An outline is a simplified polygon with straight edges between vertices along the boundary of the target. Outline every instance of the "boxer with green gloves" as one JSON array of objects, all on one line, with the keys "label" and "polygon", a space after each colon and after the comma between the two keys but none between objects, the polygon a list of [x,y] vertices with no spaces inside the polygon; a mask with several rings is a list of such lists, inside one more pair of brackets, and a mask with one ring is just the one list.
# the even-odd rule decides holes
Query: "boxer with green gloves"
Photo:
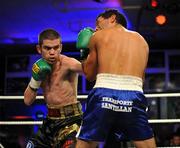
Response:
[{"label": "boxer with green gloves", "polygon": [[82,60],[86,59],[89,53],[88,44],[90,39],[94,32],[94,30],[92,28],[88,27],[85,28],[79,32],[76,44],[76,48],[80,50],[80,56],[81,60]]},{"label": "boxer with green gloves", "polygon": [[46,76],[51,73],[51,65],[48,63],[42,58],[40,59],[33,64],[32,71],[32,77],[30,82],[29,85],[32,90],[37,90],[40,86],[42,81],[45,80]]},{"label": "boxer with green gloves", "polygon": [[27,105],[31,105],[35,101],[37,96],[40,91],[36,91],[40,86],[42,90],[42,95],[46,104],[47,110],[47,116],[43,119],[43,123],[41,127],[39,127],[38,132],[32,135],[29,139],[26,147],[31,148],[56,148],[75,147],[76,141],[76,135],[81,124],[82,115],[81,104],[77,99],[78,77],[79,74],[82,74],[82,66],[80,62],[74,58],[66,56],[61,53],[62,49],[62,40],[59,33],[53,29],[46,29],[39,34],[38,46],[37,44],[36,48],[42,58],[38,60],[33,64],[32,71],[32,77],[24,92],[24,103]]}]

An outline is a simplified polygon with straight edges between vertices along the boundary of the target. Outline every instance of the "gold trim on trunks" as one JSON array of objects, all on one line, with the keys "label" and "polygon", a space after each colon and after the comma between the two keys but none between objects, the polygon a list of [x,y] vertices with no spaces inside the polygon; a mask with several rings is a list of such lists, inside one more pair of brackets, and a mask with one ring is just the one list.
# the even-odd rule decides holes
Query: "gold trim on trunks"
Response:
[{"label": "gold trim on trunks", "polygon": [[82,107],[80,103],[81,102],[78,102],[74,104],[70,104],[65,106],[56,107],[58,106],[48,106],[48,118],[53,119],[63,119],[74,116],[82,115]]},{"label": "gold trim on trunks", "polygon": [[79,129],[79,126],[76,124],[72,124],[74,125],[66,126],[64,129],[60,130],[59,131],[55,137],[54,140],[55,143],[59,143],[57,142],[62,141],[66,139],[66,137],[70,135],[71,133],[76,132],[77,133]]}]

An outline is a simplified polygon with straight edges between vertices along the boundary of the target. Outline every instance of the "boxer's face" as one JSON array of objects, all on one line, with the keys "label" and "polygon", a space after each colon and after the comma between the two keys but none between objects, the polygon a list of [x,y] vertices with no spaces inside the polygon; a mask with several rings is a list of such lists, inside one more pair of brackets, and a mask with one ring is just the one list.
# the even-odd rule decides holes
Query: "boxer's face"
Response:
[{"label": "boxer's face", "polygon": [[100,17],[97,19],[96,26],[96,31],[98,31],[106,28],[107,26],[107,22],[108,24],[107,19],[102,18],[104,17]]},{"label": "boxer's face", "polygon": [[42,55],[42,59],[43,57],[48,63],[52,64],[56,62],[59,58],[59,55],[62,49],[62,45],[60,39],[56,39],[50,40],[51,39],[47,39],[43,40],[43,42],[41,46],[37,45],[40,47],[37,47],[38,52]]},{"label": "boxer's face", "polygon": [[101,16],[97,19],[96,24],[96,31],[98,31],[104,29],[109,28],[113,26],[115,22],[115,17],[113,14],[112,16],[108,18],[104,18]]}]

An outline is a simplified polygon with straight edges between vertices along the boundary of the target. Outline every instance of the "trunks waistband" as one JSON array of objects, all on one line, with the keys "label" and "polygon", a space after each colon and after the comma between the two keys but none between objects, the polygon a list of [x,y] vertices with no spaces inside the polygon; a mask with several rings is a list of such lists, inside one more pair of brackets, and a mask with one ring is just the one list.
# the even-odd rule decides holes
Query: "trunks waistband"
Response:
[{"label": "trunks waistband", "polygon": [[107,88],[121,90],[127,90],[138,91],[143,92],[142,85],[143,85],[142,83],[142,79],[138,77],[134,76],[124,75],[108,74],[102,73],[97,75],[96,84],[95,82],[94,88]]},{"label": "trunks waistband", "polygon": [[77,103],[64,106],[58,107],[56,107],[48,106],[48,118],[53,119],[62,119],[69,118],[69,117],[82,115],[83,111],[82,113],[82,107],[80,103],[81,102],[77,102]]}]

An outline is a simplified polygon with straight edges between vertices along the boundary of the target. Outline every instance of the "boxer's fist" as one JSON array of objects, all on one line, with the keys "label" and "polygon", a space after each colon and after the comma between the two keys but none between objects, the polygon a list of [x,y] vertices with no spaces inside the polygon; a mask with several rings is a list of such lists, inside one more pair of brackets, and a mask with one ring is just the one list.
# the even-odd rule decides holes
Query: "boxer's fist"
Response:
[{"label": "boxer's fist", "polygon": [[32,89],[38,89],[40,87],[41,81],[45,80],[46,76],[50,74],[51,73],[51,69],[52,69],[50,64],[48,64],[45,60],[41,58],[42,59],[40,59],[33,64],[32,71],[32,77],[30,82],[29,85]]},{"label": "boxer's fist", "polygon": [[81,59],[85,59],[88,55],[89,53],[88,44],[92,35],[93,35],[94,31],[92,28],[88,27],[85,28],[78,33],[78,36],[76,44],[76,48],[80,50],[80,55]]},{"label": "boxer's fist", "polygon": [[91,37],[94,32],[94,30],[92,28],[88,27],[87,27],[83,29],[78,33],[77,43],[76,44],[77,49],[87,49],[88,48],[88,44]]},{"label": "boxer's fist", "polygon": [[51,72],[51,65],[47,63],[44,59],[40,58],[42,59],[40,59],[33,64],[32,71],[32,77],[37,81],[41,81],[45,79],[47,75]]}]

